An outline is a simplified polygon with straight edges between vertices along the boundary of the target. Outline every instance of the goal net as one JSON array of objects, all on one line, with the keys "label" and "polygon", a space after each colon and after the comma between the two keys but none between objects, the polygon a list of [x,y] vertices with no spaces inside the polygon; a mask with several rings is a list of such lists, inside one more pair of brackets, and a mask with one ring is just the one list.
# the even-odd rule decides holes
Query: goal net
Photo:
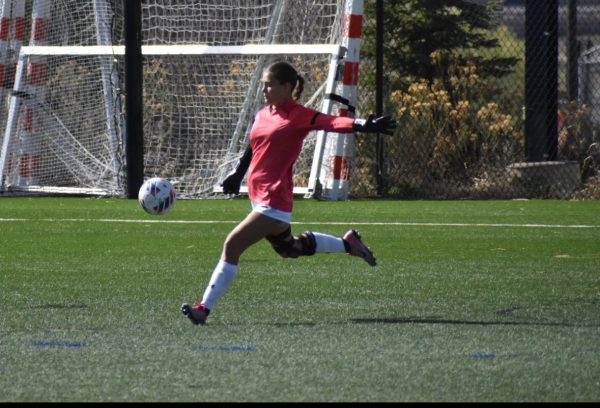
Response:
[{"label": "goal net", "polygon": [[[294,64],[306,80],[302,103],[320,110],[332,110],[332,105],[325,103],[325,95],[335,91],[337,62],[345,50],[341,46],[346,0],[297,1],[275,0],[150,0],[142,2],[143,99],[144,177],[161,176],[173,181],[179,197],[198,198],[219,195],[219,182],[233,167],[244,151],[253,117],[263,103],[260,91],[260,77],[263,69],[274,60],[286,60]],[[7,38],[0,42],[0,68],[5,72],[2,97],[0,176],[0,191],[54,192],[123,195],[125,188],[125,113],[123,21],[122,1],[116,0],[36,0],[32,1],[6,0],[2,3],[3,25],[9,25]],[[318,136],[310,134],[295,169],[297,192],[307,189]]]}]

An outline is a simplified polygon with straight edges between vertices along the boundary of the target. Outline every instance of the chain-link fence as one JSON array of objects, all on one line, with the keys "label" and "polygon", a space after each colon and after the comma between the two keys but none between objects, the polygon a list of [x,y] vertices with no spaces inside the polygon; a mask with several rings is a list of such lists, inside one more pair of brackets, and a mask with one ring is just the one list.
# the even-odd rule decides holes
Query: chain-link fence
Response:
[{"label": "chain-link fence", "polygon": [[[393,115],[399,124],[394,136],[359,135],[351,180],[351,196],[358,197],[423,198],[600,198],[600,50],[600,2],[591,0],[538,1],[526,0],[499,1],[412,0],[393,2],[366,0],[361,51],[361,77],[359,85],[360,115],[375,112],[379,97],[385,113]],[[377,89],[377,29],[383,30],[383,88]],[[377,25],[378,6],[383,14]]]}]

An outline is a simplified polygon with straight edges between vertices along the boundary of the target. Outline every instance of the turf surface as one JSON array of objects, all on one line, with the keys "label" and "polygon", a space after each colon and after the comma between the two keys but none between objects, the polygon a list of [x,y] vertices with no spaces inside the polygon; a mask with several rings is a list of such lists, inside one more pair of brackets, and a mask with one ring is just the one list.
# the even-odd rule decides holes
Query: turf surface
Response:
[{"label": "turf surface", "polygon": [[244,253],[235,282],[213,311],[206,326],[194,326],[178,311],[181,302],[190,302],[200,295],[219,256],[224,237],[249,210],[248,200],[180,200],[171,214],[159,218],[144,214],[135,200],[96,198],[0,197],[0,401],[249,401],[536,401],[600,401],[600,201],[351,201],[330,203],[299,199],[294,210],[293,229],[297,234],[307,229],[339,235],[356,226],[380,263],[373,269],[359,259],[340,254],[324,254],[292,260],[279,258],[264,241]]}]

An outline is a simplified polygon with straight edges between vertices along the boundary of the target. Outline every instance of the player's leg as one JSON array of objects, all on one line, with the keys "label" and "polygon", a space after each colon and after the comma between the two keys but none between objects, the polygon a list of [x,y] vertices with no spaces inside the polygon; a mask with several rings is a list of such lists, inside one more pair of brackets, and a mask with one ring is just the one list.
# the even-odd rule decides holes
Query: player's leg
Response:
[{"label": "player's leg", "polygon": [[326,253],[345,252],[353,256],[357,256],[363,258],[369,265],[374,266],[376,265],[376,261],[371,250],[363,243],[361,238],[357,231],[353,230],[349,230],[342,238],[317,232],[311,232],[315,239],[316,245],[315,252]]},{"label": "player's leg", "polygon": [[361,238],[357,231],[353,230],[348,231],[343,237],[338,237],[331,235],[318,232],[307,231],[299,235],[292,235],[291,228],[288,228],[280,234],[274,235],[267,235],[266,238],[271,244],[276,252],[281,256],[287,258],[296,258],[300,256],[310,256],[316,253],[341,253],[345,252],[353,256],[357,256],[362,258],[372,266],[376,266],[376,260],[371,250],[363,243]]},{"label": "player's leg", "polygon": [[221,257],[222,260],[228,263],[237,265],[240,257],[245,250],[268,235],[279,234],[286,230],[290,227],[289,224],[256,211],[251,211],[244,220],[231,231],[225,240]]},{"label": "player's leg", "polygon": [[211,310],[219,299],[226,291],[234,280],[237,270],[240,257],[246,249],[263,238],[268,234],[279,234],[284,230],[289,228],[289,224],[275,219],[254,211],[253,211],[229,233],[224,243],[221,258],[212,273],[208,284],[201,300],[192,306],[183,303],[181,310],[194,324],[204,324]]}]

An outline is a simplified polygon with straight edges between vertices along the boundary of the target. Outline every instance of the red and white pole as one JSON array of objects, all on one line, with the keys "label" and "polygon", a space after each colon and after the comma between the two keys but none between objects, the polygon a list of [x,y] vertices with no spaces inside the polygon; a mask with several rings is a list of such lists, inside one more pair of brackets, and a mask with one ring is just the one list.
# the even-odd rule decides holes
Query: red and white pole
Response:
[{"label": "red and white pole", "polygon": [[[7,94],[8,90],[12,89],[18,56],[24,37],[24,28],[25,0],[5,0],[2,4],[0,10],[0,112],[4,112],[5,104],[7,100]],[[8,178],[13,175],[13,152],[6,151],[2,163],[3,170]]]},{"label": "red and white pole", "polygon": [[[350,162],[354,154],[354,134],[346,134],[330,133],[327,138],[324,155],[325,161],[323,168],[325,175],[320,179],[324,180],[323,187],[323,198],[333,201],[348,199],[350,175]],[[344,35],[341,44],[347,49],[345,59],[343,63],[343,74],[341,87],[338,94],[349,101],[350,105],[355,106],[357,99],[357,86],[359,75],[359,63],[363,13],[364,7],[363,0],[348,0],[345,7],[344,22]],[[346,108],[339,110],[339,116],[354,116]]]},{"label": "red and white pole", "polygon": [[9,64],[9,47],[10,37],[11,15],[11,6],[12,0],[4,0],[0,7],[0,91],[1,95],[0,102],[0,112],[4,106],[5,92],[6,66]]},{"label": "red and white pole", "polygon": [[[0,114],[3,114],[4,110],[4,105],[6,98],[6,81],[8,72],[7,71],[7,66],[9,63],[9,47],[10,37],[11,15],[11,6],[12,0],[4,0],[0,7]],[[8,158],[8,171],[10,171],[11,161],[10,155]],[[0,172],[5,170],[0,168]]]},{"label": "red and white pole", "polygon": [[[25,0],[5,0],[2,12],[2,28],[1,32],[3,40],[2,47],[2,59],[3,65],[2,70],[3,78],[2,101],[0,106],[4,112],[4,105],[6,101],[5,89],[12,88],[14,83],[20,82],[21,73],[17,76],[19,54],[24,37],[24,30]],[[13,95],[10,101],[0,156],[0,187],[8,180],[8,184],[18,184],[18,172],[16,168],[19,163],[20,149],[20,143],[12,143],[15,131],[20,103],[18,103]]]},{"label": "red and white pole", "polygon": [[[12,0],[12,18],[13,22],[12,29],[12,37],[10,43],[12,57],[10,61],[12,65],[12,69],[11,73],[15,74],[19,53],[25,37],[25,10],[26,0]],[[11,88],[15,78],[10,78]]]},{"label": "red and white pole", "polygon": [[[26,87],[31,103],[25,104],[22,119],[20,140],[19,185],[39,185],[39,173],[41,162],[42,140],[43,115],[39,106],[45,102],[46,86],[48,77],[47,66],[47,56],[31,55],[27,66]],[[35,0],[33,4],[30,45],[35,46],[48,45],[48,35],[50,23],[51,1],[47,0]]]}]

